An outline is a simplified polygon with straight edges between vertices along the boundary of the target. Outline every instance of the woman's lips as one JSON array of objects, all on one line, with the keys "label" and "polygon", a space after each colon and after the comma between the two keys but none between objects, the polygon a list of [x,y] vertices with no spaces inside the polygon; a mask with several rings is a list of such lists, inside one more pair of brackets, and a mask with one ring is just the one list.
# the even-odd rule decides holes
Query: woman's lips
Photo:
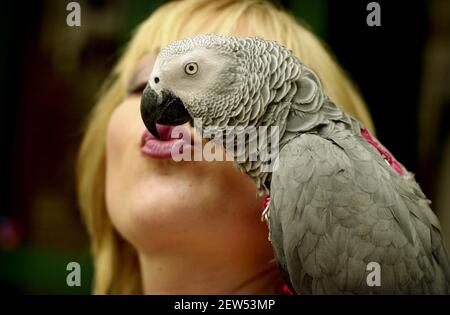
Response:
[{"label": "woman's lips", "polygon": [[[172,157],[172,148],[176,145],[183,150],[183,147],[189,146],[191,145],[190,136],[190,133],[188,129],[182,126],[168,126],[156,124],[156,127],[161,138],[161,140],[152,135],[147,129],[144,132],[141,139],[141,152],[153,158],[162,159],[166,159]],[[174,137],[172,137],[172,132],[175,127],[183,130],[183,134],[182,134],[180,133]],[[186,140],[186,135],[190,137]],[[182,153],[182,151],[175,153]],[[185,137],[183,138],[184,133]]]}]

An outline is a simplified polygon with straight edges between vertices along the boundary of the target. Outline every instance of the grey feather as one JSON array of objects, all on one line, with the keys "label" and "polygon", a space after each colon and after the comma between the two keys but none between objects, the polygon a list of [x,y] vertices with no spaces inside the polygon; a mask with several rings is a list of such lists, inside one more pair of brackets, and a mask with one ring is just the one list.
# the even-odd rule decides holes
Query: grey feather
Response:
[{"label": "grey feather", "polygon": [[[270,206],[269,225],[280,225],[283,232],[283,243],[280,244],[278,231],[271,232],[271,238],[274,248],[285,249],[279,266],[287,266],[288,270],[295,268],[301,269],[314,280],[326,278],[335,285],[313,287],[307,277],[291,276],[290,281],[297,293],[384,293],[397,294],[416,293],[448,293],[449,281],[448,273],[449,263],[438,226],[434,226],[430,220],[420,221],[428,216],[423,215],[419,218],[413,215],[414,212],[432,211],[418,202],[413,203],[407,198],[408,186],[400,176],[383,167],[383,163],[374,159],[368,162],[380,171],[370,174],[358,169],[365,165],[349,162],[343,170],[337,161],[351,159],[344,148],[338,151],[333,149],[334,142],[317,135],[305,133],[289,142],[280,153],[280,168],[272,175],[272,191],[273,201]],[[365,281],[367,274],[366,267],[371,261],[378,262],[381,266],[381,287],[369,287]],[[352,180],[335,192],[322,190],[338,171],[353,174]],[[308,181],[285,181],[285,177],[294,178],[303,178],[305,167],[316,170],[324,164],[328,166],[320,172],[314,171]],[[334,216],[335,232],[331,232],[323,213],[324,211]],[[298,212],[299,220],[285,222],[282,217],[289,211]],[[295,251],[283,245],[296,242],[289,238],[304,240]],[[377,189],[365,189],[368,182],[365,176],[374,177]],[[374,200],[384,200],[388,208],[379,207]],[[336,266],[337,256],[346,262],[342,266]],[[326,161],[321,161],[313,152],[321,152]],[[275,198],[280,190],[288,198]],[[338,244],[329,245],[329,238],[335,239]],[[303,194],[313,194],[312,198],[303,198]],[[408,242],[406,235],[408,230],[411,237]],[[290,199],[298,200],[295,206]],[[433,245],[433,234],[436,240]],[[314,289],[320,287],[320,292]],[[425,281],[428,285],[422,286]],[[309,203],[304,202],[311,199]]]}]

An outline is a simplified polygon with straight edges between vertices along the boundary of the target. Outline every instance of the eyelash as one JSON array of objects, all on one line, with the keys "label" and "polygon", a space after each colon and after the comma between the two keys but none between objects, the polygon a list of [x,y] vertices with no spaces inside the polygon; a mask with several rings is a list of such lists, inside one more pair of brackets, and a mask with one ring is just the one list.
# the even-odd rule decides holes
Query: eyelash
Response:
[{"label": "eyelash", "polygon": [[137,85],[129,89],[128,93],[131,94],[142,94],[142,93],[145,88],[147,84],[147,82],[143,82],[143,83]]}]

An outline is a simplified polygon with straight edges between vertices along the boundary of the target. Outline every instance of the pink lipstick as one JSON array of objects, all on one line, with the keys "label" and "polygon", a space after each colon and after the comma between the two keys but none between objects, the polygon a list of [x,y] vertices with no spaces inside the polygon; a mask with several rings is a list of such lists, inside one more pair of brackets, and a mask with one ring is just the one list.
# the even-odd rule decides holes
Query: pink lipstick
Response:
[{"label": "pink lipstick", "polygon": [[[156,159],[166,159],[172,157],[172,151],[175,145],[181,148],[180,152],[175,152],[175,154],[182,153],[183,146],[190,146],[190,134],[188,129],[182,126],[168,126],[157,124],[156,123],[156,127],[161,139],[159,139],[154,136],[146,129],[142,135],[140,148],[142,153]],[[172,135],[172,130],[177,127],[183,130],[183,134],[181,132],[173,136]],[[186,139],[186,134],[189,135],[189,139]],[[184,133],[185,137],[183,138]]]}]

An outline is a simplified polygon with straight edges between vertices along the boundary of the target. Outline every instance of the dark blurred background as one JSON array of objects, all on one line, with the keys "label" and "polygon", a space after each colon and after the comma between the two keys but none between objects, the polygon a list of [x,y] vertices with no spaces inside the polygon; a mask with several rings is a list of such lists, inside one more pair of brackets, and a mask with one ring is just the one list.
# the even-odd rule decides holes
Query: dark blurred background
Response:
[{"label": "dark blurred background", "polygon": [[[77,1],[81,7],[81,27],[68,27],[66,6],[70,1],[45,0],[26,2],[2,2],[0,56],[0,142],[2,150],[0,168],[1,187],[0,220],[0,290],[5,292],[28,293],[90,293],[92,269],[87,235],[81,223],[75,190],[75,168],[76,152],[82,136],[82,127],[91,108],[103,79],[107,76],[136,25],[150,14],[162,1],[144,1],[94,0]],[[450,0],[438,0],[408,2],[392,1],[377,1],[381,8],[381,26],[369,27],[366,22],[368,1],[288,0],[279,2],[311,28],[313,32],[323,39],[360,88],[374,120],[378,138],[416,177],[438,213],[447,232],[450,227],[450,132],[448,121],[450,117]],[[82,287],[67,287],[66,282],[66,265],[73,260],[81,264]]]}]

